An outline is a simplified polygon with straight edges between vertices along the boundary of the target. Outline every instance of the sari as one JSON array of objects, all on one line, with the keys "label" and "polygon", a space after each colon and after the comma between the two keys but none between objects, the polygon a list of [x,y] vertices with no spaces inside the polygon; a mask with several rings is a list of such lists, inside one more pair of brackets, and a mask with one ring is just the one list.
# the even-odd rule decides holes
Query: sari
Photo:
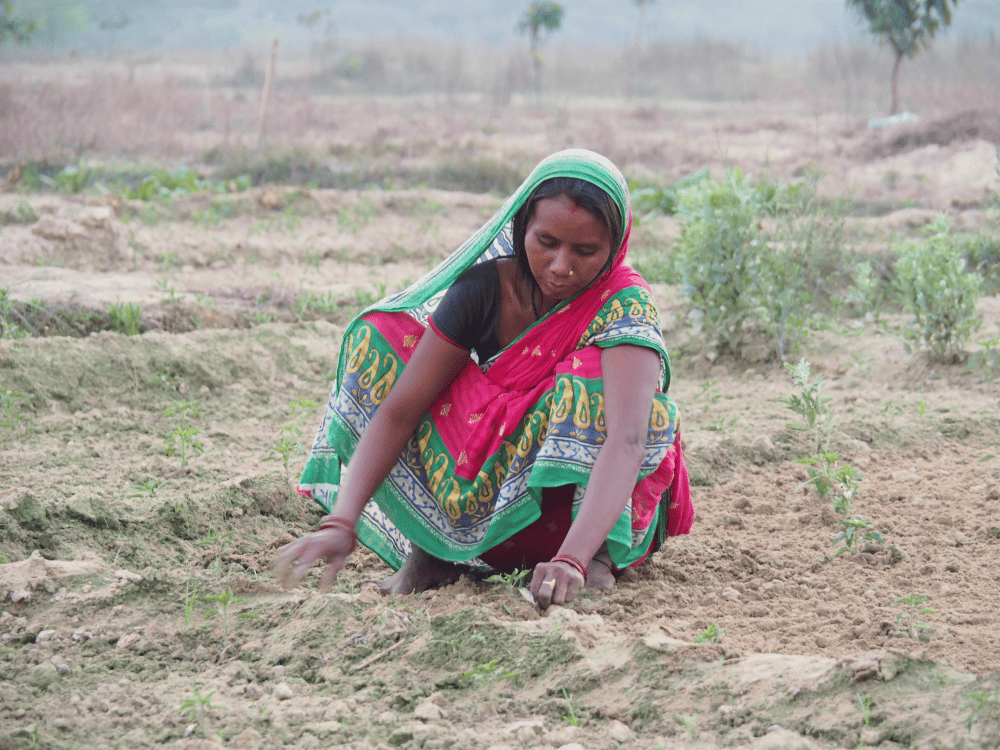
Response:
[{"label": "sari", "polygon": [[606,435],[601,358],[601,349],[626,343],[651,348],[660,355],[661,369],[637,485],[607,539],[606,550],[619,570],[643,559],[669,536],[688,533],[694,516],[679,439],[680,416],[667,392],[670,380],[669,358],[663,343],[656,306],[645,280],[625,264],[631,221],[627,186],[621,173],[607,159],[588,151],[569,149],[546,158],[480,231],[414,285],[367,308],[345,329],[336,380],[298,489],[330,512],[340,486],[342,465],[348,461],[377,409],[403,371],[443,295],[458,276],[475,263],[513,255],[512,218],[540,183],[557,175],[580,178],[596,184],[610,196],[628,222],[609,268],[585,289],[556,306],[485,363],[473,358],[425,414],[384,483],[366,506],[356,529],[358,539],[394,568],[400,568],[414,544],[441,560],[484,566],[480,557],[540,518],[543,490],[574,485],[574,513],[582,500],[591,469]]}]

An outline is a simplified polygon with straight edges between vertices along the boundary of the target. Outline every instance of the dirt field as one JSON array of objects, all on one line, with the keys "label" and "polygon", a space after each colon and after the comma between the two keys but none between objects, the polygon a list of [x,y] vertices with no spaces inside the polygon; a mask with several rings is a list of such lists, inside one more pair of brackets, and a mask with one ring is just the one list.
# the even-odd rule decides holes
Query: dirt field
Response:
[{"label": "dirt field", "polygon": [[[276,447],[283,436],[311,435],[325,402],[343,325],[360,306],[417,278],[474,231],[502,202],[498,193],[387,184],[362,190],[277,184],[145,201],[90,189],[75,193],[20,188],[10,159],[0,212],[0,277],[34,337],[0,340],[0,380],[7,423],[0,441],[0,748],[31,747],[391,747],[464,750],[521,748],[979,748],[1000,742],[1000,479],[1000,380],[972,363],[931,364],[884,326],[830,317],[798,351],[821,374],[838,419],[832,446],[866,476],[853,506],[886,540],[868,551],[831,558],[838,517],[803,482],[806,441],[788,428],[791,380],[779,363],[715,357],[693,337],[678,285],[653,284],[675,366],[672,393],[680,406],[698,516],[691,535],[675,539],[607,595],[593,594],[539,615],[514,587],[467,579],[439,591],[388,599],[361,584],[388,571],[371,552],[357,552],[331,593],[317,594],[315,573],[295,592],[277,590],[268,570],[275,548],[309,529],[320,516],[292,491],[305,456],[295,447],[285,461]],[[803,105],[569,102],[538,108],[517,106],[502,120],[484,109],[415,107],[411,101],[316,99],[313,128],[300,143],[320,152],[443,182],[434,165],[487,158],[521,176],[539,157],[570,144],[602,150],[636,180],[663,184],[708,165],[717,177],[730,165],[790,182],[815,169],[821,198],[848,200],[847,240],[855,250],[879,258],[946,209],[957,227],[998,232],[996,135],[989,115],[946,112],[914,129],[874,135],[857,122],[815,114]],[[675,219],[659,216],[637,226],[632,244],[636,264],[654,267],[679,232]],[[230,135],[211,128],[175,134],[189,163]],[[113,333],[109,305],[141,305],[140,335]],[[980,300],[978,341],[1000,335],[1000,297]],[[164,455],[170,432],[195,428],[204,452]],[[910,635],[900,597],[925,594],[923,628]],[[120,164],[125,157],[97,150],[95,164]],[[186,416],[169,413],[177,401],[199,403]],[[337,110],[337,126],[323,129],[321,112]],[[717,638],[694,641],[714,624]]]}]

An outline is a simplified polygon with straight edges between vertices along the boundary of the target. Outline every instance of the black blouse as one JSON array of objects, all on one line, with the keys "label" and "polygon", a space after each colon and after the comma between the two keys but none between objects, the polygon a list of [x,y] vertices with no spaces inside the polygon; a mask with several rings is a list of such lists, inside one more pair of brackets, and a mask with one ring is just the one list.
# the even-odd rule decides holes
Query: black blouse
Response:
[{"label": "black blouse", "polygon": [[450,341],[466,349],[474,350],[480,363],[484,363],[500,351],[499,330],[501,287],[497,259],[478,263],[459,276],[445,294],[431,318],[434,327]]}]

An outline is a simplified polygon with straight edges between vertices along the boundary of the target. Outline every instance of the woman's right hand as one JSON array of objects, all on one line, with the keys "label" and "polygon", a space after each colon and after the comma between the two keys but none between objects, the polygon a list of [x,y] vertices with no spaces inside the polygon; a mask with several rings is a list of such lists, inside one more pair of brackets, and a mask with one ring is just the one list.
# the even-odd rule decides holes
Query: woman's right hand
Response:
[{"label": "woman's right hand", "polygon": [[538,564],[534,569],[530,587],[530,591],[540,609],[545,610],[551,605],[564,605],[570,603],[584,587],[586,582],[583,576],[572,566],[564,562],[551,561]]},{"label": "woman's right hand", "polygon": [[280,549],[273,565],[274,574],[278,583],[286,588],[293,588],[302,580],[316,561],[321,559],[329,564],[319,584],[319,590],[324,590],[330,586],[338,573],[343,567],[348,556],[355,546],[354,536],[344,528],[333,527],[310,533],[286,545]]}]

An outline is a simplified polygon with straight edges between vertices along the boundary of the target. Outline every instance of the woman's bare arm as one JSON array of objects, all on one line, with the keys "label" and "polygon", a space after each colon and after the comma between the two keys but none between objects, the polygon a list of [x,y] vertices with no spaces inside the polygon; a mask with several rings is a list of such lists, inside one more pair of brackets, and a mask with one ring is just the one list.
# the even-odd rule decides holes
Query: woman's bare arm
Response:
[{"label": "woman's bare arm", "polygon": [[[620,345],[603,350],[601,356],[607,437],[596,458],[580,509],[559,551],[559,555],[571,555],[586,564],[600,548],[627,504],[636,483],[646,444],[651,410],[660,372],[660,357],[653,349],[632,345]],[[531,590],[542,605],[570,602],[582,586],[582,578],[568,564],[548,562],[538,565],[534,571]]]},{"label": "woman's bare arm", "polygon": [[[429,328],[422,337],[404,370],[364,431],[348,468],[348,481],[342,486],[331,514],[346,519],[354,526],[367,503],[385,480],[423,416],[437,397],[447,388],[469,362],[469,352],[446,341]],[[276,577],[284,586],[295,586],[317,559],[324,559],[331,563],[321,582],[321,587],[329,585],[343,565],[350,548],[351,540],[347,532],[337,527],[307,535],[285,546],[279,553],[274,566]]]}]

